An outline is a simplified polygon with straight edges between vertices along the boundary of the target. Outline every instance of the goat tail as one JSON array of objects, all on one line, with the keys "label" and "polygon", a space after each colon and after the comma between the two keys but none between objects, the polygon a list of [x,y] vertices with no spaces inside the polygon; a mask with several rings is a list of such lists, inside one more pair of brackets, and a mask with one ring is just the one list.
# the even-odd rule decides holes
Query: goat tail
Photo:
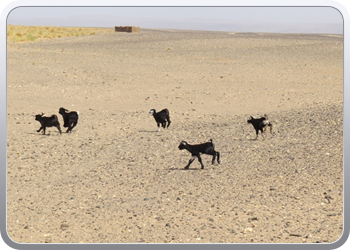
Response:
[{"label": "goat tail", "polygon": [[214,143],[212,139],[209,140],[210,142],[214,147]]}]

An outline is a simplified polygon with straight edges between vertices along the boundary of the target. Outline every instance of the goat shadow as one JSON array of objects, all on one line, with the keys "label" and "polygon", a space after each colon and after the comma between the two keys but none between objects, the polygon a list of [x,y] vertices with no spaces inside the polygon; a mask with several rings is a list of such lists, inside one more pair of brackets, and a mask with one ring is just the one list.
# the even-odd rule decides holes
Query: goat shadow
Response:
[{"label": "goat shadow", "polygon": [[[51,134],[50,132],[45,134],[44,134],[37,132],[38,133],[32,132],[28,132],[27,134],[35,135],[42,136],[48,136],[57,134],[54,132]],[[59,132],[56,133],[59,134]]]},{"label": "goat shadow", "polygon": [[255,138],[246,139],[249,141],[265,141],[269,138],[260,137],[262,138],[254,139]]},{"label": "goat shadow", "polygon": [[155,132],[156,133],[160,131],[155,130],[139,130],[139,132],[153,133]]},{"label": "goat shadow", "polygon": [[207,169],[195,168],[191,168],[185,169],[184,167],[182,168],[176,168],[164,169],[164,171],[169,171],[167,170],[176,171],[190,171],[205,170],[209,170]]}]

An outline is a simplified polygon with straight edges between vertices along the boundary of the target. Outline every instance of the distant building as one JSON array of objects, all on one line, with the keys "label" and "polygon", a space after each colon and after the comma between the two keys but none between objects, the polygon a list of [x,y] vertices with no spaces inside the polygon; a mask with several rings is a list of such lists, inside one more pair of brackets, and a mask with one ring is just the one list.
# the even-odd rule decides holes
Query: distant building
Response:
[{"label": "distant building", "polygon": [[140,32],[140,28],[139,27],[131,26],[115,26],[115,32],[125,32],[134,33],[138,33]]}]

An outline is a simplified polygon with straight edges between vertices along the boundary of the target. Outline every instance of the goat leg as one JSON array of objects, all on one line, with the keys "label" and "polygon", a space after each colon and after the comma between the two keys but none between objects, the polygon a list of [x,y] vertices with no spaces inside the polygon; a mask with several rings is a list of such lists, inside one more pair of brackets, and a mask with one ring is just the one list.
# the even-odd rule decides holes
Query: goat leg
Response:
[{"label": "goat leg", "polygon": [[270,132],[272,135],[272,130],[273,126],[271,123],[268,125],[270,128]]},{"label": "goat leg", "polygon": [[256,130],[256,136],[255,140],[257,140],[258,136],[259,130]]},{"label": "goat leg", "polygon": [[265,133],[264,132],[266,131],[266,127],[265,127],[260,130],[261,132],[261,134],[263,138],[264,141],[265,139]]},{"label": "goat leg", "polygon": [[61,135],[62,133],[60,126],[61,125],[58,125],[56,126],[60,133]]},{"label": "goat leg", "polygon": [[77,121],[73,123],[70,130],[71,130],[77,125]]},{"label": "goat leg", "polygon": [[220,153],[219,152],[215,152],[213,153],[212,164],[216,163],[215,162],[215,160],[216,158],[219,165],[220,163]]},{"label": "goat leg", "polygon": [[185,169],[188,169],[192,162],[194,161],[195,157],[196,156],[192,156],[192,157],[189,161],[187,165],[186,164]]},{"label": "goat leg", "polygon": [[265,132],[267,128],[267,126],[265,126],[262,130],[262,132]]},{"label": "goat leg", "polygon": [[217,152],[214,152],[212,160],[212,164],[214,164],[215,163],[216,153]]},{"label": "goat leg", "polygon": [[197,155],[198,161],[199,161],[201,165],[201,169],[204,169],[204,164],[203,166],[202,160],[199,154]]}]

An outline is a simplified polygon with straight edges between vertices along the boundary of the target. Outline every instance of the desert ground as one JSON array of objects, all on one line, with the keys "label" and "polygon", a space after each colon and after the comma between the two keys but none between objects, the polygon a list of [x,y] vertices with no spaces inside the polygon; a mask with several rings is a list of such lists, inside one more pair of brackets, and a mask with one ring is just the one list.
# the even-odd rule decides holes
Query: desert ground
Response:
[{"label": "desert ground", "polygon": [[[322,34],[274,34],[141,29],[141,33],[119,33],[60,38],[27,43],[10,43],[7,47],[7,233],[14,242],[23,243],[333,243],[342,236],[343,228],[343,36]],[[183,169],[191,158],[191,153],[177,149],[182,140],[195,144],[206,142],[214,140],[216,150],[221,153],[221,164],[211,164],[211,155],[202,155],[204,170],[196,159],[188,170]],[[255,139],[255,130],[247,121],[250,116],[258,116],[268,114],[273,130]],[[47,128],[46,135],[37,132],[40,126],[34,116],[41,113],[58,115],[63,134],[53,127]],[[158,133],[155,120],[149,113],[150,109],[169,108],[172,124]],[[72,133],[66,133],[62,117],[58,112],[60,107],[79,111],[79,121]]]}]

